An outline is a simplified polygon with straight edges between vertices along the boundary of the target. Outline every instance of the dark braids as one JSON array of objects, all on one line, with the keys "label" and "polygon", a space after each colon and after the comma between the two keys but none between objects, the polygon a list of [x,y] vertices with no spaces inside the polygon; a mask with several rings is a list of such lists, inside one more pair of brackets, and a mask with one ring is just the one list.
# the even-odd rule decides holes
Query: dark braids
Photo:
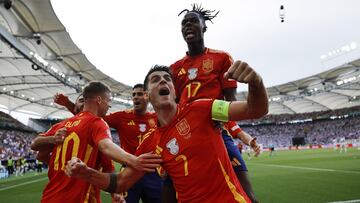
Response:
[{"label": "dark braids", "polygon": [[196,4],[192,4],[192,10],[185,9],[181,11],[178,15],[179,16],[184,13],[195,12],[199,14],[203,19],[205,21],[211,21],[209,22],[213,23],[212,20],[213,19],[216,17],[219,12],[218,10],[217,12],[214,10],[206,10],[200,6],[203,6],[200,4],[201,5]]}]

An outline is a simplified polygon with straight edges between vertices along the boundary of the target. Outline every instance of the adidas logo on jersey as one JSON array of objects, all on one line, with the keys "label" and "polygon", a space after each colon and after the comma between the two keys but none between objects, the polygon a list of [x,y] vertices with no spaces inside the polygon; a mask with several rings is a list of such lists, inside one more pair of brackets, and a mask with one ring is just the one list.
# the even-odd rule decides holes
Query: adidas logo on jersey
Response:
[{"label": "adidas logo on jersey", "polygon": [[178,76],[180,76],[186,74],[186,70],[185,72],[184,68],[180,68],[182,69],[178,72]]},{"label": "adidas logo on jersey", "polygon": [[128,125],[135,125],[135,123],[132,119],[131,121],[126,124]]}]

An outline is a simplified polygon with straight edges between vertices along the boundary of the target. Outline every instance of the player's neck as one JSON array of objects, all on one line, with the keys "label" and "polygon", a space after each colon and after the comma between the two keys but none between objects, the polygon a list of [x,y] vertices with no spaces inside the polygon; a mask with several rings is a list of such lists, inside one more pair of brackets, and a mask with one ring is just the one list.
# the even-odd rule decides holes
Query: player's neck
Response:
[{"label": "player's neck", "polygon": [[201,40],[200,41],[189,44],[188,45],[188,55],[191,56],[196,56],[201,54],[204,53],[205,49],[205,47],[203,39]]},{"label": "player's neck", "polygon": [[92,114],[96,116],[100,116],[97,114],[99,114],[98,109],[91,106],[84,105],[83,112],[86,112],[84,111],[89,112]]},{"label": "player's neck", "polygon": [[135,110],[134,108],[134,112],[136,115],[140,115],[141,116],[146,114],[147,113],[147,109],[143,110]]},{"label": "player's neck", "polygon": [[167,106],[157,107],[159,108],[154,107],[154,109],[156,113],[158,121],[160,125],[160,127],[166,126],[167,125],[173,120],[177,113],[177,109],[178,107],[176,103],[172,103]]}]

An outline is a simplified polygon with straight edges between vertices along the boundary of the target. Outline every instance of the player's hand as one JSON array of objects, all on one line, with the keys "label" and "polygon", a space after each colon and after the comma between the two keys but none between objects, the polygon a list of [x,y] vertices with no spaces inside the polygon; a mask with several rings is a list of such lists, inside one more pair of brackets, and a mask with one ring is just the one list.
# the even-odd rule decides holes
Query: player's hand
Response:
[{"label": "player's hand", "polygon": [[65,171],[66,175],[71,176],[69,177],[80,178],[85,178],[87,173],[87,167],[85,163],[80,160],[80,159],[76,157],[72,157],[72,159],[68,161],[66,166]]},{"label": "player's hand", "polygon": [[261,76],[257,73],[245,62],[243,62],[239,60],[238,60],[233,63],[233,64],[224,75],[225,79],[233,79],[241,83],[246,83],[250,85],[257,86],[258,86],[261,84],[262,80]]},{"label": "player's hand", "polygon": [[161,156],[156,154],[150,153],[144,153],[146,154],[142,154],[135,159],[132,163],[129,163],[131,167],[139,171],[148,172],[155,172],[155,169],[160,166],[160,164],[162,161]]},{"label": "player's hand", "polygon": [[67,129],[68,128],[65,127],[61,128],[57,131],[53,137],[52,142],[52,144],[57,145],[62,144],[64,140],[67,133]]},{"label": "player's hand", "polygon": [[112,196],[112,203],[126,203],[124,196],[121,194],[113,193]]},{"label": "player's hand", "polygon": [[258,145],[256,141],[256,137],[254,138],[250,141],[250,146],[253,150],[255,153],[255,157],[256,157],[260,154],[261,150],[259,145]]},{"label": "player's hand", "polygon": [[53,99],[55,103],[59,104],[59,105],[63,106],[67,107],[66,106],[69,102],[69,98],[63,94],[59,93],[56,93]]}]

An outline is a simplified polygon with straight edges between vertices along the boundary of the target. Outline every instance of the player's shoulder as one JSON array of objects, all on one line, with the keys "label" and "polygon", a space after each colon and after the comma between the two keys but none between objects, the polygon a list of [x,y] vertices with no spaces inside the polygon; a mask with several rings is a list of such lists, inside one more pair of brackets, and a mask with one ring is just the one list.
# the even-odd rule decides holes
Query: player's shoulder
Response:
[{"label": "player's shoulder", "polygon": [[230,56],[230,54],[228,52],[221,50],[214,49],[210,48],[208,48],[207,53],[210,54],[214,54],[224,56]]},{"label": "player's shoulder", "polygon": [[202,99],[198,99],[191,102],[182,106],[183,109],[200,108],[202,108],[212,104],[214,100],[215,99],[203,98]]},{"label": "player's shoulder", "polygon": [[186,56],[182,57],[182,58],[178,60],[174,63],[170,65],[170,69],[174,70],[180,67],[181,67],[181,65],[186,58],[188,56]]},{"label": "player's shoulder", "polygon": [[125,117],[129,116],[134,115],[134,110],[132,107],[131,109],[127,109],[120,111],[114,112],[109,114],[109,116],[116,117]]}]

